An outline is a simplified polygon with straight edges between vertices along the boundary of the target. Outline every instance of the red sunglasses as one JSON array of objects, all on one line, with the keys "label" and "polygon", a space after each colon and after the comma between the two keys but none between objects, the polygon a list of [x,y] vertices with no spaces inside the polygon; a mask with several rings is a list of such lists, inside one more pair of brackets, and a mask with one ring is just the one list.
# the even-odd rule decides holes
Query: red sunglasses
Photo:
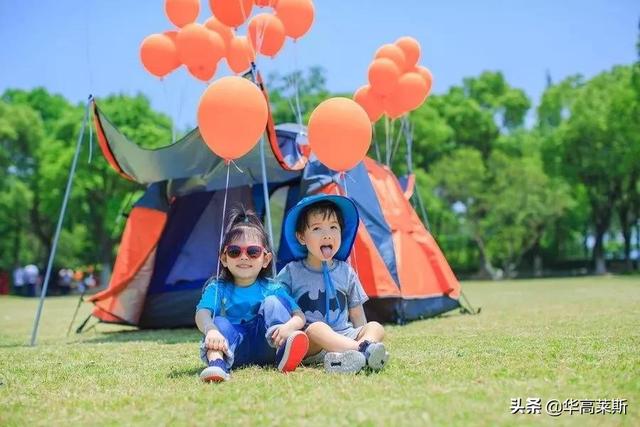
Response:
[{"label": "red sunglasses", "polygon": [[255,245],[244,246],[234,245],[229,245],[225,247],[223,252],[230,258],[234,259],[240,257],[244,252],[250,259],[256,259],[266,252],[265,248],[261,246]]}]

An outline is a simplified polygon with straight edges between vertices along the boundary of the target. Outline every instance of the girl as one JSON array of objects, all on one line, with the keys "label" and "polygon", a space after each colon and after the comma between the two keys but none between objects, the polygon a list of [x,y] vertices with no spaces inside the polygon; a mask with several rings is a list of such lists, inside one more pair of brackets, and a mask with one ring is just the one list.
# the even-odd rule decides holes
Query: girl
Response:
[{"label": "girl", "polygon": [[196,308],[195,322],[204,336],[201,342],[201,358],[208,365],[199,375],[204,382],[218,382],[228,380],[231,367],[253,364],[262,365],[274,365],[282,372],[294,371],[306,354],[309,343],[307,336],[300,329],[305,325],[305,318],[297,304],[280,284],[266,277],[271,270],[272,254],[265,231],[259,219],[252,211],[236,210],[231,212],[220,255],[220,270],[219,281],[212,277],[207,283],[200,301]]}]

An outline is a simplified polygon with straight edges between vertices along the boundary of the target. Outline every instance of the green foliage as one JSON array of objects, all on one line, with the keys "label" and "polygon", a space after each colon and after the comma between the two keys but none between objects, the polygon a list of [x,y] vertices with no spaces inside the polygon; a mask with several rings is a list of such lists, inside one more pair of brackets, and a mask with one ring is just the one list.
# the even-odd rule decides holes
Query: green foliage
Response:
[{"label": "green foliage", "polygon": [[[389,165],[397,175],[416,173],[417,193],[411,200],[419,214],[424,206],[432,231],[456,271],[480,271],[499,278],[501,269],[508,275],[514,275],[523,262],[540,255],[546,260],[585,258],[587,236],[595,235],[602,255],[604,233],[621,231],[627,243],[622,251],[629,255],[631,229],[638,226],[640,214],[640,80],[640,62],[632,66],[617,67],[588,80],[576,75],[547,87],[537,109],[537,125],[529,130],[523,124],[532,104],[523,91],[510,85],[501,72],[488,71],[467,79],[444,94],[430,96],[427,102],[407,118],[393,121],[381,120],[374,126],[374,140],[369,155]],[[0,97],[0,231],[4,237],[0,242],[0,267],[9,268],[17,263],[34,262],[43,263],[48,255],[83,117],[85,105],[73,105],[60,96],[39,88],[29,91],[9,89]],[[129,208],[132,193],[143,189],[121,178],[104,160],[95,140],[89,145],[89,125],[85,135],[60,243],[59,262],[69,266],[97,263],[111,265],[123,224],[121,213]],[[286,75],[272,74],[267,80],[275,123],[306,121],[314,108],[332,94],[327,90],[324,70],[320,66]],[[128,139],[149,150],[171,143],[171,119],[152,110],[145,96],[114,95],[98,101],[99,108]],[[299,104],[301,117],[295,115]]]},{"label": "green foliage", "polygon": [[464,79],[464,90],[466,95],[477,102],[482,108],[492,111],[494,115],[500,116],[501,125],[508,129],[513,129],[522,126],[526,112],[528,111],[531,105],[529,100],[524,91],[510,87],[501,72],[491,72],[485,71],[477,78],[468,78]]},{"label": "green foliage", "polygon": [[[84,106],[73,106],[58,95],[52,95],[42,88],[31,91],[9,90],[4,93],[0,102],[0,176],[12,178],[2,180],[3,191],[0,200],[0,226],[11,239],[2,240],[3,255],[0,265],[6,268],[17,263],[35,262],[43,266],[49,252],[83,118]],[[89,134],[94,123],[88,121],[56,260],[61,265],[75,266],[102,262],[107,267],[112,263],[114,248],[119,238],[116,223],[121,212],[129,207],[123,205],[137,186],[121,178],[105,161],[94,138],[91,147]],[[140,95],[133,97],[116,95],[98,101],[98,105],[127,137],[146,148],[155,148],[171,143],[171,123],[167,117],[152,110],[147,99]]]},{"label": "green foliage", "polygon": [[283,76],[275,72],[269,75],[267,81],[268,82],[269,94],[273,117],[275,123],[298,123],[297,110],[299,104],[302,124],[306,124],[312,111],[323,101],[331,96],[326,87],[326,83],[325,70],[321,67],[317,66],[310,68],[306,74],[301,71],[295,71],[289,74]]},{"label": "green foliage", "polygon": [[602,73],[582,85],[579,78],[572,77],[547,90],[540,108],[540,127],[546,135],[543,151],[552,173],[560,175],[576,186],[583,186],[588,203],[590,224],[596,240],[595,250],[596,268],[599,272],[604,272],[604,252],[603,243],[604,235],[611,227],[615,206],[628,217],[636,209],[635,219],[628,218],[627,230],[638,218],[636,184],[640,175],[640,125],[637,120],[638,98],[633,85],[632,67],[616,67],[610,71]]},{"label": "green foliage", "polygon": [[509,277],[514,275],[523,255],[539,241],[546,227],[562,216],[572,205],[568,186],[562,180],[549,178],[544,172],[541,160],[536,156],[511,157],[500,151],[495,151],[488,162],[493,174],[490,190],[483,198],[487,206],[487,214],[481,223],[484,235],[487,236],[487,248],[493,259],[500,264]]}]

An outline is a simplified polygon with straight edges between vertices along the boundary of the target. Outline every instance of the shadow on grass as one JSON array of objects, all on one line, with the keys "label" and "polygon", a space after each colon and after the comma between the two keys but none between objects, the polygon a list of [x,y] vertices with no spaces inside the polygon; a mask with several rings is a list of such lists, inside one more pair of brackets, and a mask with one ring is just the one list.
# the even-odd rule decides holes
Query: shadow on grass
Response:
[{"label": "shadow on grass", "polygon": [[15,342],[17,343],[4,343],[0,344],[0,348],[27,348],[31,347],[31,345],[27,343],[23,342],[18,342],[20,343]]},{"label": "shadow on grass", "polygon": [[116,343],[141,341],[150,342],[157,342],[165,344],[192,343],[197,344],[201,338],[201,334],[195,329],[173,329],[151,330],[133,330],[119,331],[99,332],[99,335],[80,341],[85,344],[106,343]]},{"label": "shadow on grass", "polygon": [[167,375],[167,377],[173,379],[185,377],[197,377],[205,366],[199,366],[197,367],[173,368]]}]

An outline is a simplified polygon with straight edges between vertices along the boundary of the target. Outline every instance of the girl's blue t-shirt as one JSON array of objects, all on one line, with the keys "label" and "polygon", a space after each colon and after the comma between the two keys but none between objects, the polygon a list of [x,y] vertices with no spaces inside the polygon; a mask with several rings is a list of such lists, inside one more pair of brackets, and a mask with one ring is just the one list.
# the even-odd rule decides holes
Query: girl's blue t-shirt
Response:
[{"label": "girl's blue t-shirt", "polygon": [[196,307],[196,311],[202,309],[207,309],[217,316],[221,315],[228,319],[232,324],[239,324],[252,321],[257,316],[261,304],[265,298],[272,295],[280,297],[287,307],[290,312],[301,311],[298,305],[289,294],[286,288],[276,281],[262,279],[258,279],[255,283],[246,287],[240,287],[228,282],[222,281],[213,281],[205,288],[200,301]]}]

